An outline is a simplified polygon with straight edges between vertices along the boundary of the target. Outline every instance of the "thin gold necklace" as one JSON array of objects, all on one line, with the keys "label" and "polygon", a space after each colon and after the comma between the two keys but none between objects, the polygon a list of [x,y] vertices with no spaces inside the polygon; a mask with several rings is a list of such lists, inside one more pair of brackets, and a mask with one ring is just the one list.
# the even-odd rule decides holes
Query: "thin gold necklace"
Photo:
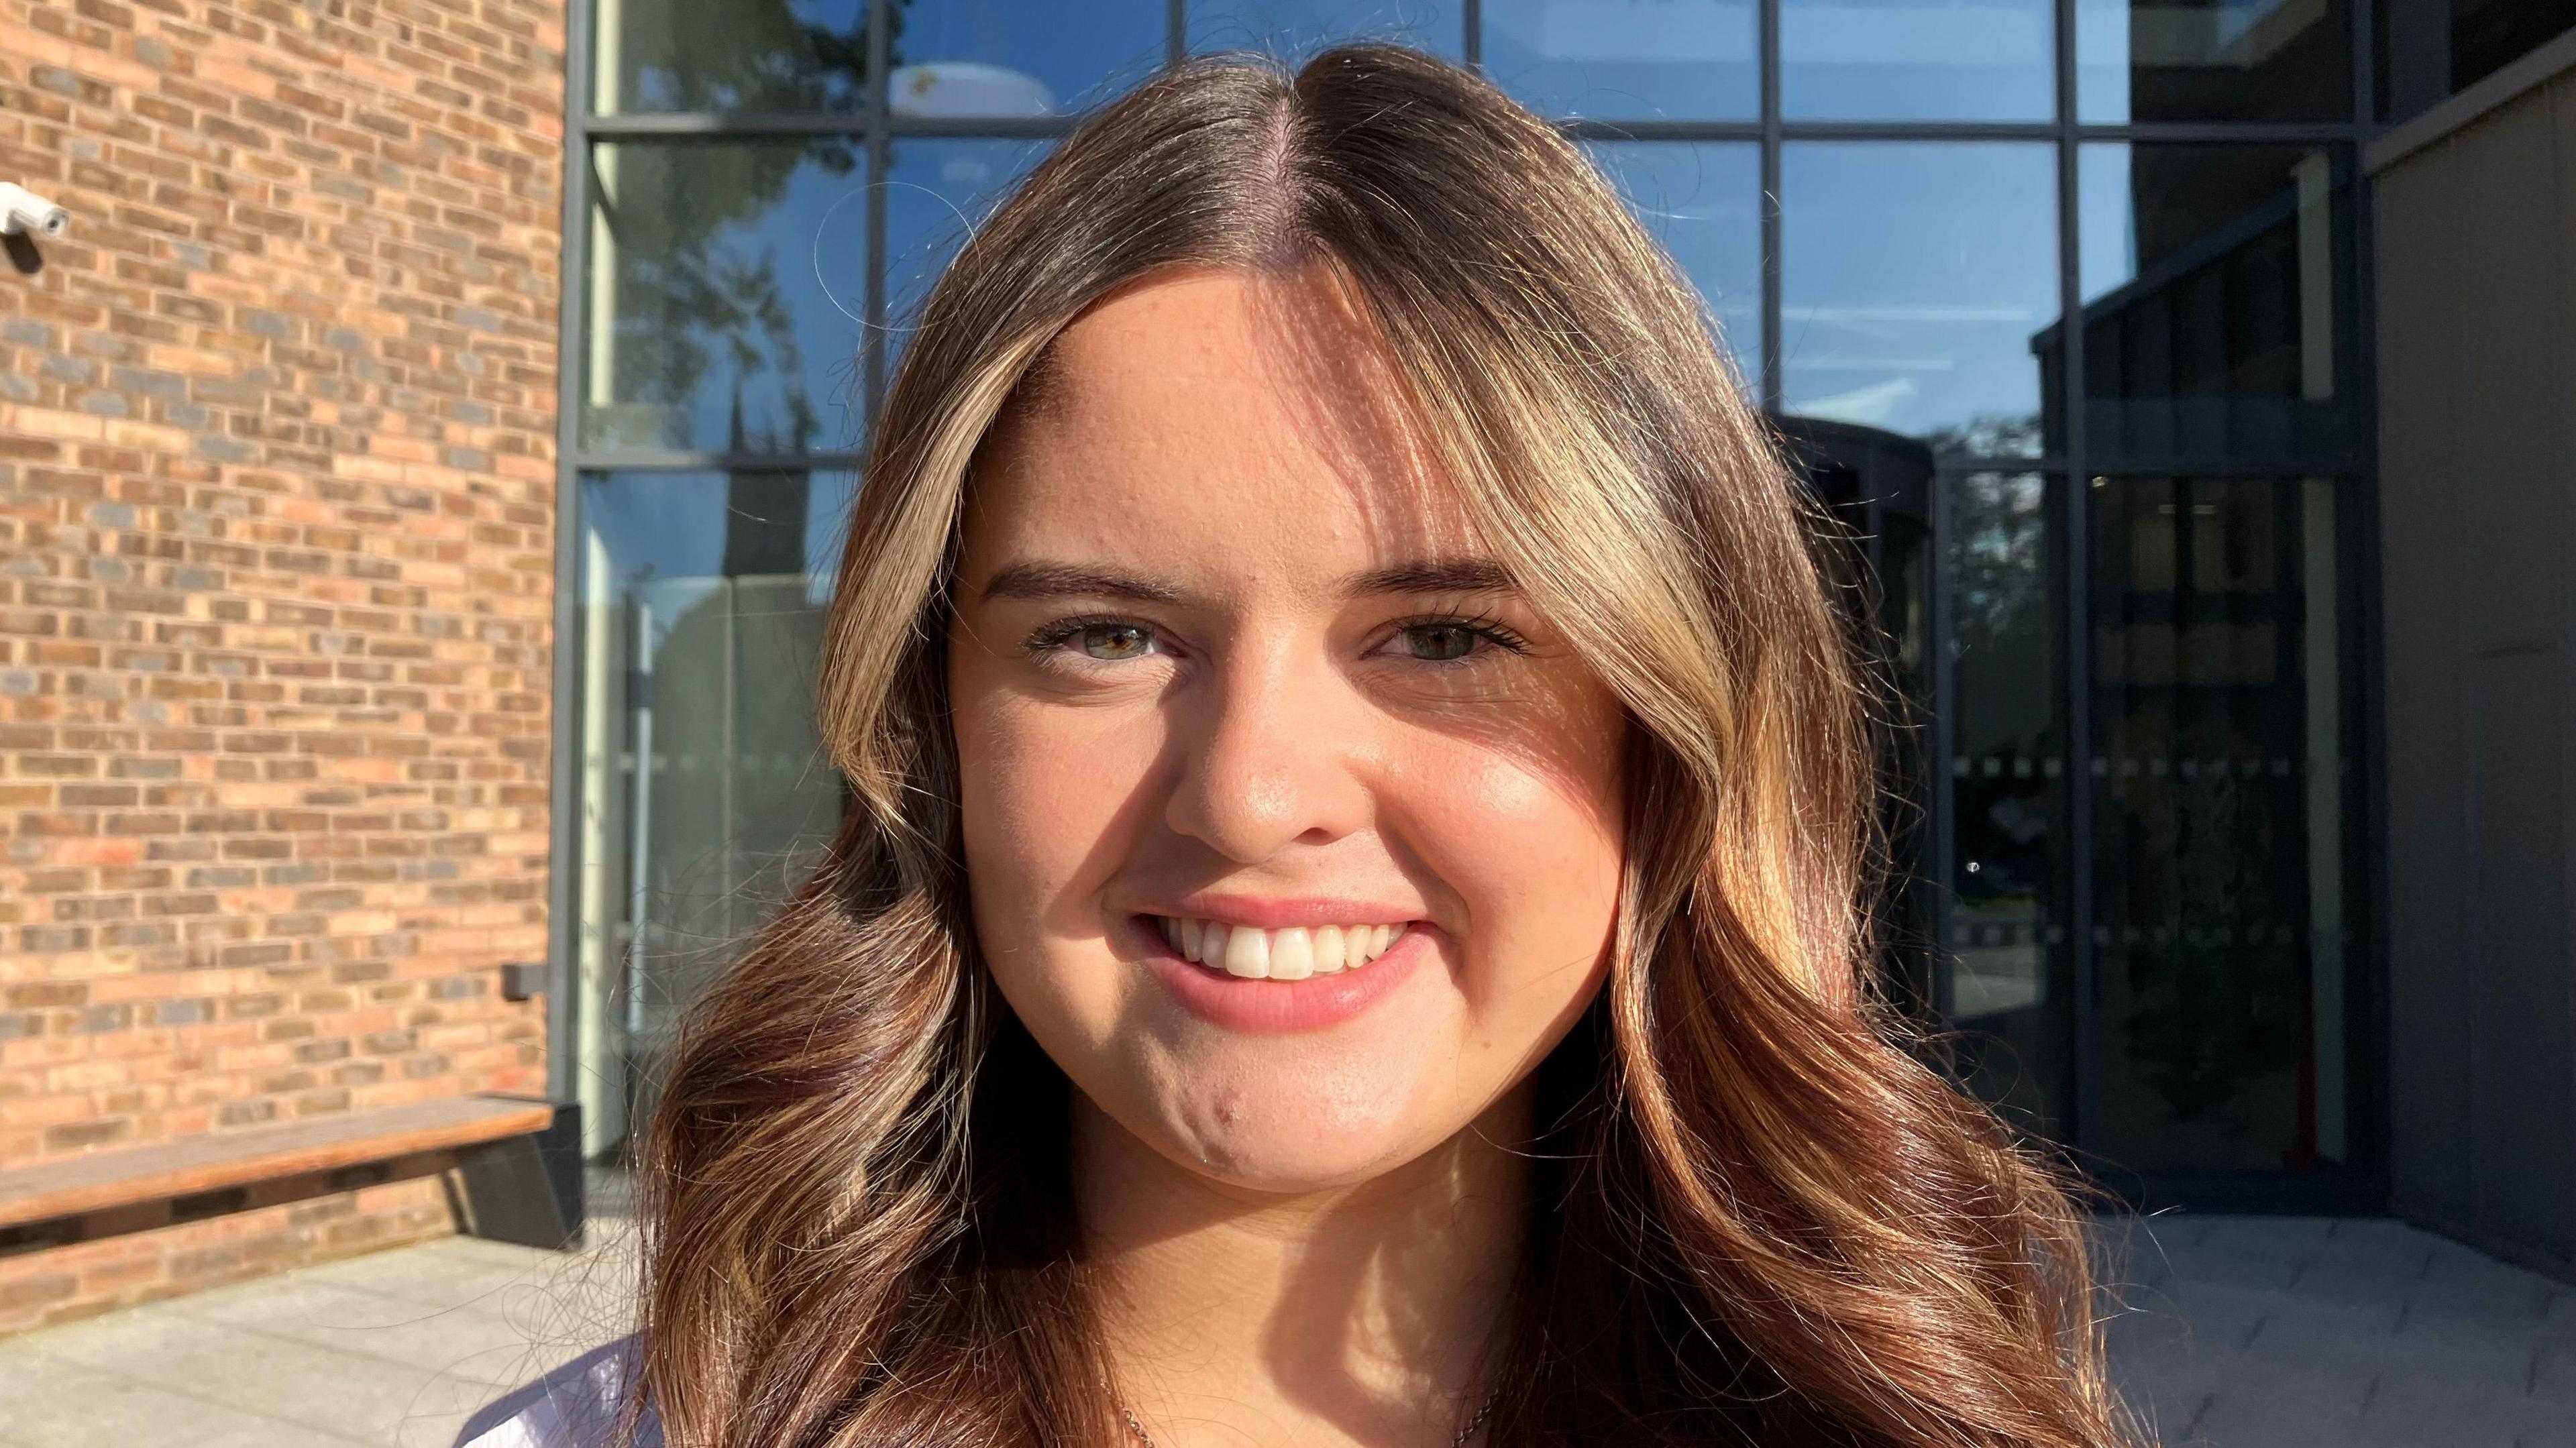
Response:
[{"label": "thin gold necklace", "polygon": [[[1475,1413],[1461,1429],[1453,1440],[1451,1448],[1464,1448],[1481,1428],[1493,1409],[1499,1396],[1498,1388],[1488,1394]],[[1133,1409],[1121,1404],[1120,1411],[1126,1424],[1143,1448],[1157,1448],[1155,1441],[1141,1423]]]}]

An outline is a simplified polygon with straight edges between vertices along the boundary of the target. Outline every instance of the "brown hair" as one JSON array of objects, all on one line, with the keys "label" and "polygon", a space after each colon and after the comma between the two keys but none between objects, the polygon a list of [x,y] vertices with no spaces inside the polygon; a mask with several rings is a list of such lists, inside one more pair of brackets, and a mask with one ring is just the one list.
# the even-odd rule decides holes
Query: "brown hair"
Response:
[{"label": "brown hair", "polygon": [[1000,1004],[966,914],[942,657],[962,498],[977,451],[1055,335],[1112,290],[1164,267],[1332,268],[1361,300],[1391,354],[1433,456],[1529,594],[1626,702],[1636,740],[1626,879],[1608,986],[1540,1072],[1543,1167],[1489,1429],[1492,1443],[2104,1447],[2130,1441],[2102,1365],[2083,1222],[2063,1184],[2016,1146],[1994,1116],[1905,1051],[1903,1025],[1865,984],[1874,784],[1862,685],[1829,602],[1790,477],[1716,347],[1706,309],[1573,145],[1485,81],[1416,52],[1375,45],[1330,49],[1293,74],[1244,56],[1193,60],[1089,118],[986,223],[928,299],[875,431],[827,629],[821,710],[854,803],[822,866],[690,1014],[644,1149],[644,1393],[672,1448],[1111,1444],[1122,1433],[1090,1327],[1091,1292],[1067,1195],[1065,1081]]}]

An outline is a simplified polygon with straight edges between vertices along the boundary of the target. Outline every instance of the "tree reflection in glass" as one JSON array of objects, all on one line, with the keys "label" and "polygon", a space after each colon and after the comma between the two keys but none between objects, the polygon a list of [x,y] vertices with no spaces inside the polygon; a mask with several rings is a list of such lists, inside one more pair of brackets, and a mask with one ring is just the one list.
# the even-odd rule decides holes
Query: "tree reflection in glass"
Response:
[{"label": "tree reflection in glass", "polygon": [[[832,112],[855,110],[866,102],[866,0],[730,0],[716,5],[699,0],[599,0],[594,26],[594,112],[601,114],[704,111]],[[900,24],[900,5],[889,17]]]},{"label": "tree reflection in glass", "polygon": [[594,147],[589,272],[591,325],[581,441],[592,448],[673,448],[717,452],[789,452],[848,445],[856,438],[863,409],[856,387],[866,270],[860,146],[841,136],[787,142],[673,141],[603,143]]}]

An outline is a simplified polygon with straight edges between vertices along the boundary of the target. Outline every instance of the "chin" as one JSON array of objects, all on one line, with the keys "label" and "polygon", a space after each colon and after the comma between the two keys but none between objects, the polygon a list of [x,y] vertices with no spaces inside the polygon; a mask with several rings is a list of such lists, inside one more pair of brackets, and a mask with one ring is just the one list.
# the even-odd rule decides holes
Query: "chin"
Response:
[{"label": "chin", "polygon": [[1446,1127],[1422,1117],[1412,1083],[1387,1080],[1363,1070],[1318,1073],[1310,1066],[1279,1062],[1257,1071],[1227,1072],[1184,1088],[1157,1109],[1153,1144],[1179,1164],[1229,1185],[1266,1192],[1297,1193],[1349,1186],[1378,1177],[1425,1153],[1466,1124],[1464,1120]]}]

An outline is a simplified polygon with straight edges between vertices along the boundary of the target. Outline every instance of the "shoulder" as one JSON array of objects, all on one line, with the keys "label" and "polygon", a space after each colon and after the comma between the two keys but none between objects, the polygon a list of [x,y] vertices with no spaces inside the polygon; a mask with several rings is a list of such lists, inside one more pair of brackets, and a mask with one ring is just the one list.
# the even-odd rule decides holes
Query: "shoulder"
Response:
[{"label": "shoulder", "polygon": [[[452,1448],[603,1448],[635,1366],[640,1343],[632,1334],[584,1354],[489,1403],[467,1420]],[[659,1424],[648,1409],[635,1448],[660,1448]]]}]

